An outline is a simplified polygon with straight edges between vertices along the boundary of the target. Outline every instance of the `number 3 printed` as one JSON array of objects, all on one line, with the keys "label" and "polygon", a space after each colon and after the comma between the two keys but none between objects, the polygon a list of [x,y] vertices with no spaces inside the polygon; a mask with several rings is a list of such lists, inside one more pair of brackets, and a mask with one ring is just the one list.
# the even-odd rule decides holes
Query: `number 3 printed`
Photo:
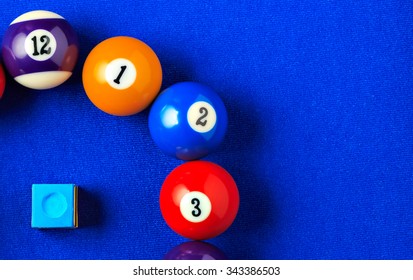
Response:
[{"label": "number 3 printed", "polygon": [[187,220],[191,222],[196,223],[201,222],[208,218],[211,212],[212,206],[210,200],[204,193],[197,191],[193,191],[184,195],[181,200],[180,205],[180,211],[183,217]]},{"label": "number 3 printed", "polygon": [[200,204],[200,200],[197,198],[193,198],[191,201],[191,202],[194,206],[194,210],[192,211],[192,215],[195,217],[199,217],[201,214],[201,209],[199,208]]}]

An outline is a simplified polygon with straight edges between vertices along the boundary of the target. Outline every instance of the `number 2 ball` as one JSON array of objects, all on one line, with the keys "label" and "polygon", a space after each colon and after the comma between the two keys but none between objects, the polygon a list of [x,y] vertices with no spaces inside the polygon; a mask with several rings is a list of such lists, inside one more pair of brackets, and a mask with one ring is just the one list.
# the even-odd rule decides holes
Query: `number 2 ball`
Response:
[{"label": "number 2 ball", "polygon": [[55,13],[48,11],[39,10],[26,13],[20,16],[13,21],[8,28],[4,36],[2,46],[2,54],[5,67],[10,74],[18,83],[29,88],[36,89],[49,89],[57,86],[63,83],[72,75],[72,71],[77,61],[79,48],[77,35],[69,23],[61,16]]},{"label": "number 2 ball", "polygon": [[231,175],[223,168],[216,164],[206,161],[190,161],[179,166],[170,173],[165,180],[162,186],[160,194],[160,207],[162,215],[168,226],[177,233],[187,238],[195,240],[203,240],[215,237],[227,230],[233,222],[236,217],[239,206],[239,193],[235,182]]},{"label": "number 2 ball", "polygon": [[216,92],[204,85],[193,82],[182,82],[173,85],[162,92],[155,101],[150,111],[148,123],[151,135],[154,141],[162,151],[171,156],[184,160],[192,160],[202,158],[215,150],[223,140],[227,129],[227,113],[224,104]]}]

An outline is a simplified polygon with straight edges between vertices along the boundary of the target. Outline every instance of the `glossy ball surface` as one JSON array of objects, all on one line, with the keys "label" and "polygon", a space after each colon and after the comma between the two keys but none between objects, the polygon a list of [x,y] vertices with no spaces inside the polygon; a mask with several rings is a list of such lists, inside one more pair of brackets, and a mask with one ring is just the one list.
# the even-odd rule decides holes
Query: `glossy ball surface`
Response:
[{"label": "glossy ball surface", "polygon": [[0,64],[0,100],[2,97],[4,92],[6,80],[5,78],[5,74],[2,66]]},{"label": "glossy ball surface", "polygon": [[34,89],[49,89],[57,86],[63,83],[72,75],[72,71],[77,61],[79,49],[77,34],[66,20],[61,16],[52,12],[39,10],[29,12],[20,16],[13,21],[8,28],[3,38],[2,49],[2,53],[4,64],[6,69],[15,80],[22,85]]},{"label": "glossy ball surface", "polygon": [[224,253],[219,249],[213,245],[205,242],[197,241],[191,241],[180,244],[172,249],[164,256],[163,260],[226,260],[228,259]]},{"label": "glossy ball surface", "polygon": [[100,43],[91,51],[86,60],[83,69],[83,85],[87,95],[93,104],[103,111],[109,114],[119,116],[126,116],[138,113],[146,108],[158,94],[162,83],[162,71],[160,62],[154,51],[150,47],[140,40],[131,37],[123,36],[109,38]]},{"label": "glossy ball surface", "polygon": [[167,154],[183,160],[192,160],[201,158],[214,151],[223,140],[227,129],[228,122],[226,108],[217,93],[207,86],[193,82],[182,82],[171,86],[162,92],[155,101],[150,111],[149,118],[149,127],[152,138],[162,151]]},{"label": "glossy ball surface", "polygon": [[224,169],[218,165],[207,161],[192,161],[183,164],[174,169],[167,177],[162,186],[160,194],[160,207],[162,215],[169,227],[177,233],[187,238],[195,240],[203,240],[215,237],[227,230],[233,222],[237,214],[239,206],[239,195],[237,186],[231,175]]}]

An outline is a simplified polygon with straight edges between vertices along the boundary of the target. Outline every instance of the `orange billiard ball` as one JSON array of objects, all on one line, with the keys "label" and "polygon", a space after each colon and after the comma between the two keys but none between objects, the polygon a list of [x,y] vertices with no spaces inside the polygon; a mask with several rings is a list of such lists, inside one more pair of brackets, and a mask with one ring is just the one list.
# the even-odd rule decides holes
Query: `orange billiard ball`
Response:
[{"label": "orange billiard ball", "polygon": [[155,98],[159,92],[162,81],[162,69],[158,58],[154,51],[147,45],[143,42],[135,38],[124,36],[120,36],[107,39],[97,45],[90,53],[86,59],[83,69],[82,77],[84,88],[88,97],[94,105],[106,113],[118,116],[126,116],[138,113],[145,109]]}]

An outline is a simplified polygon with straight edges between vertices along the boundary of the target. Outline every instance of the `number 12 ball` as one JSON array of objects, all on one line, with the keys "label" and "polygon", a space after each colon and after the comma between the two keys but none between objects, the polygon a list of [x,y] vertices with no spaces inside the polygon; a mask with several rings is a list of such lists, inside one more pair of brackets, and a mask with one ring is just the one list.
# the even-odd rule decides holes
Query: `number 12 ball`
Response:
[{"label": "number 12 ball", "polygon": [[169,227],[177,233],[187,238],[195,240],[203,240],[215,237],[227,230],[233,222],[237,214],[239,206],[239,193],[235,182],[231,175],[224,169],[218,165],[207,161],[192,161],[183,164],[174,169],[167,177],[162,186],[160,194],[160,206],[162,215]]},{"label": "number 12 ball", "polygon": [[151,135],[154,141],[160,148],[165,153],[183,160],[191,160],[198,159],[205,156],[215,150],[223,140],[227,127],[227,114],[225,106],[217,93],[207,86],[193,82],[182,82],[171,86],[162,92],[155,101],[150,111],[149,118],[149,127]]},{"label": "number 12 ball", "polygon": [[4,36],[2,46],[2,54],[5,67],[13,78],[19,83],[29,88],[36,89],[47,89],[55,87],[63,83],[72,75],[72,71],[77,61],[79,49],[77,36],[75,32],[68,22],[61,16],[55,13],[47,11],[38,10],[26,13],[20,16],[13,21],[8,28]]}]

